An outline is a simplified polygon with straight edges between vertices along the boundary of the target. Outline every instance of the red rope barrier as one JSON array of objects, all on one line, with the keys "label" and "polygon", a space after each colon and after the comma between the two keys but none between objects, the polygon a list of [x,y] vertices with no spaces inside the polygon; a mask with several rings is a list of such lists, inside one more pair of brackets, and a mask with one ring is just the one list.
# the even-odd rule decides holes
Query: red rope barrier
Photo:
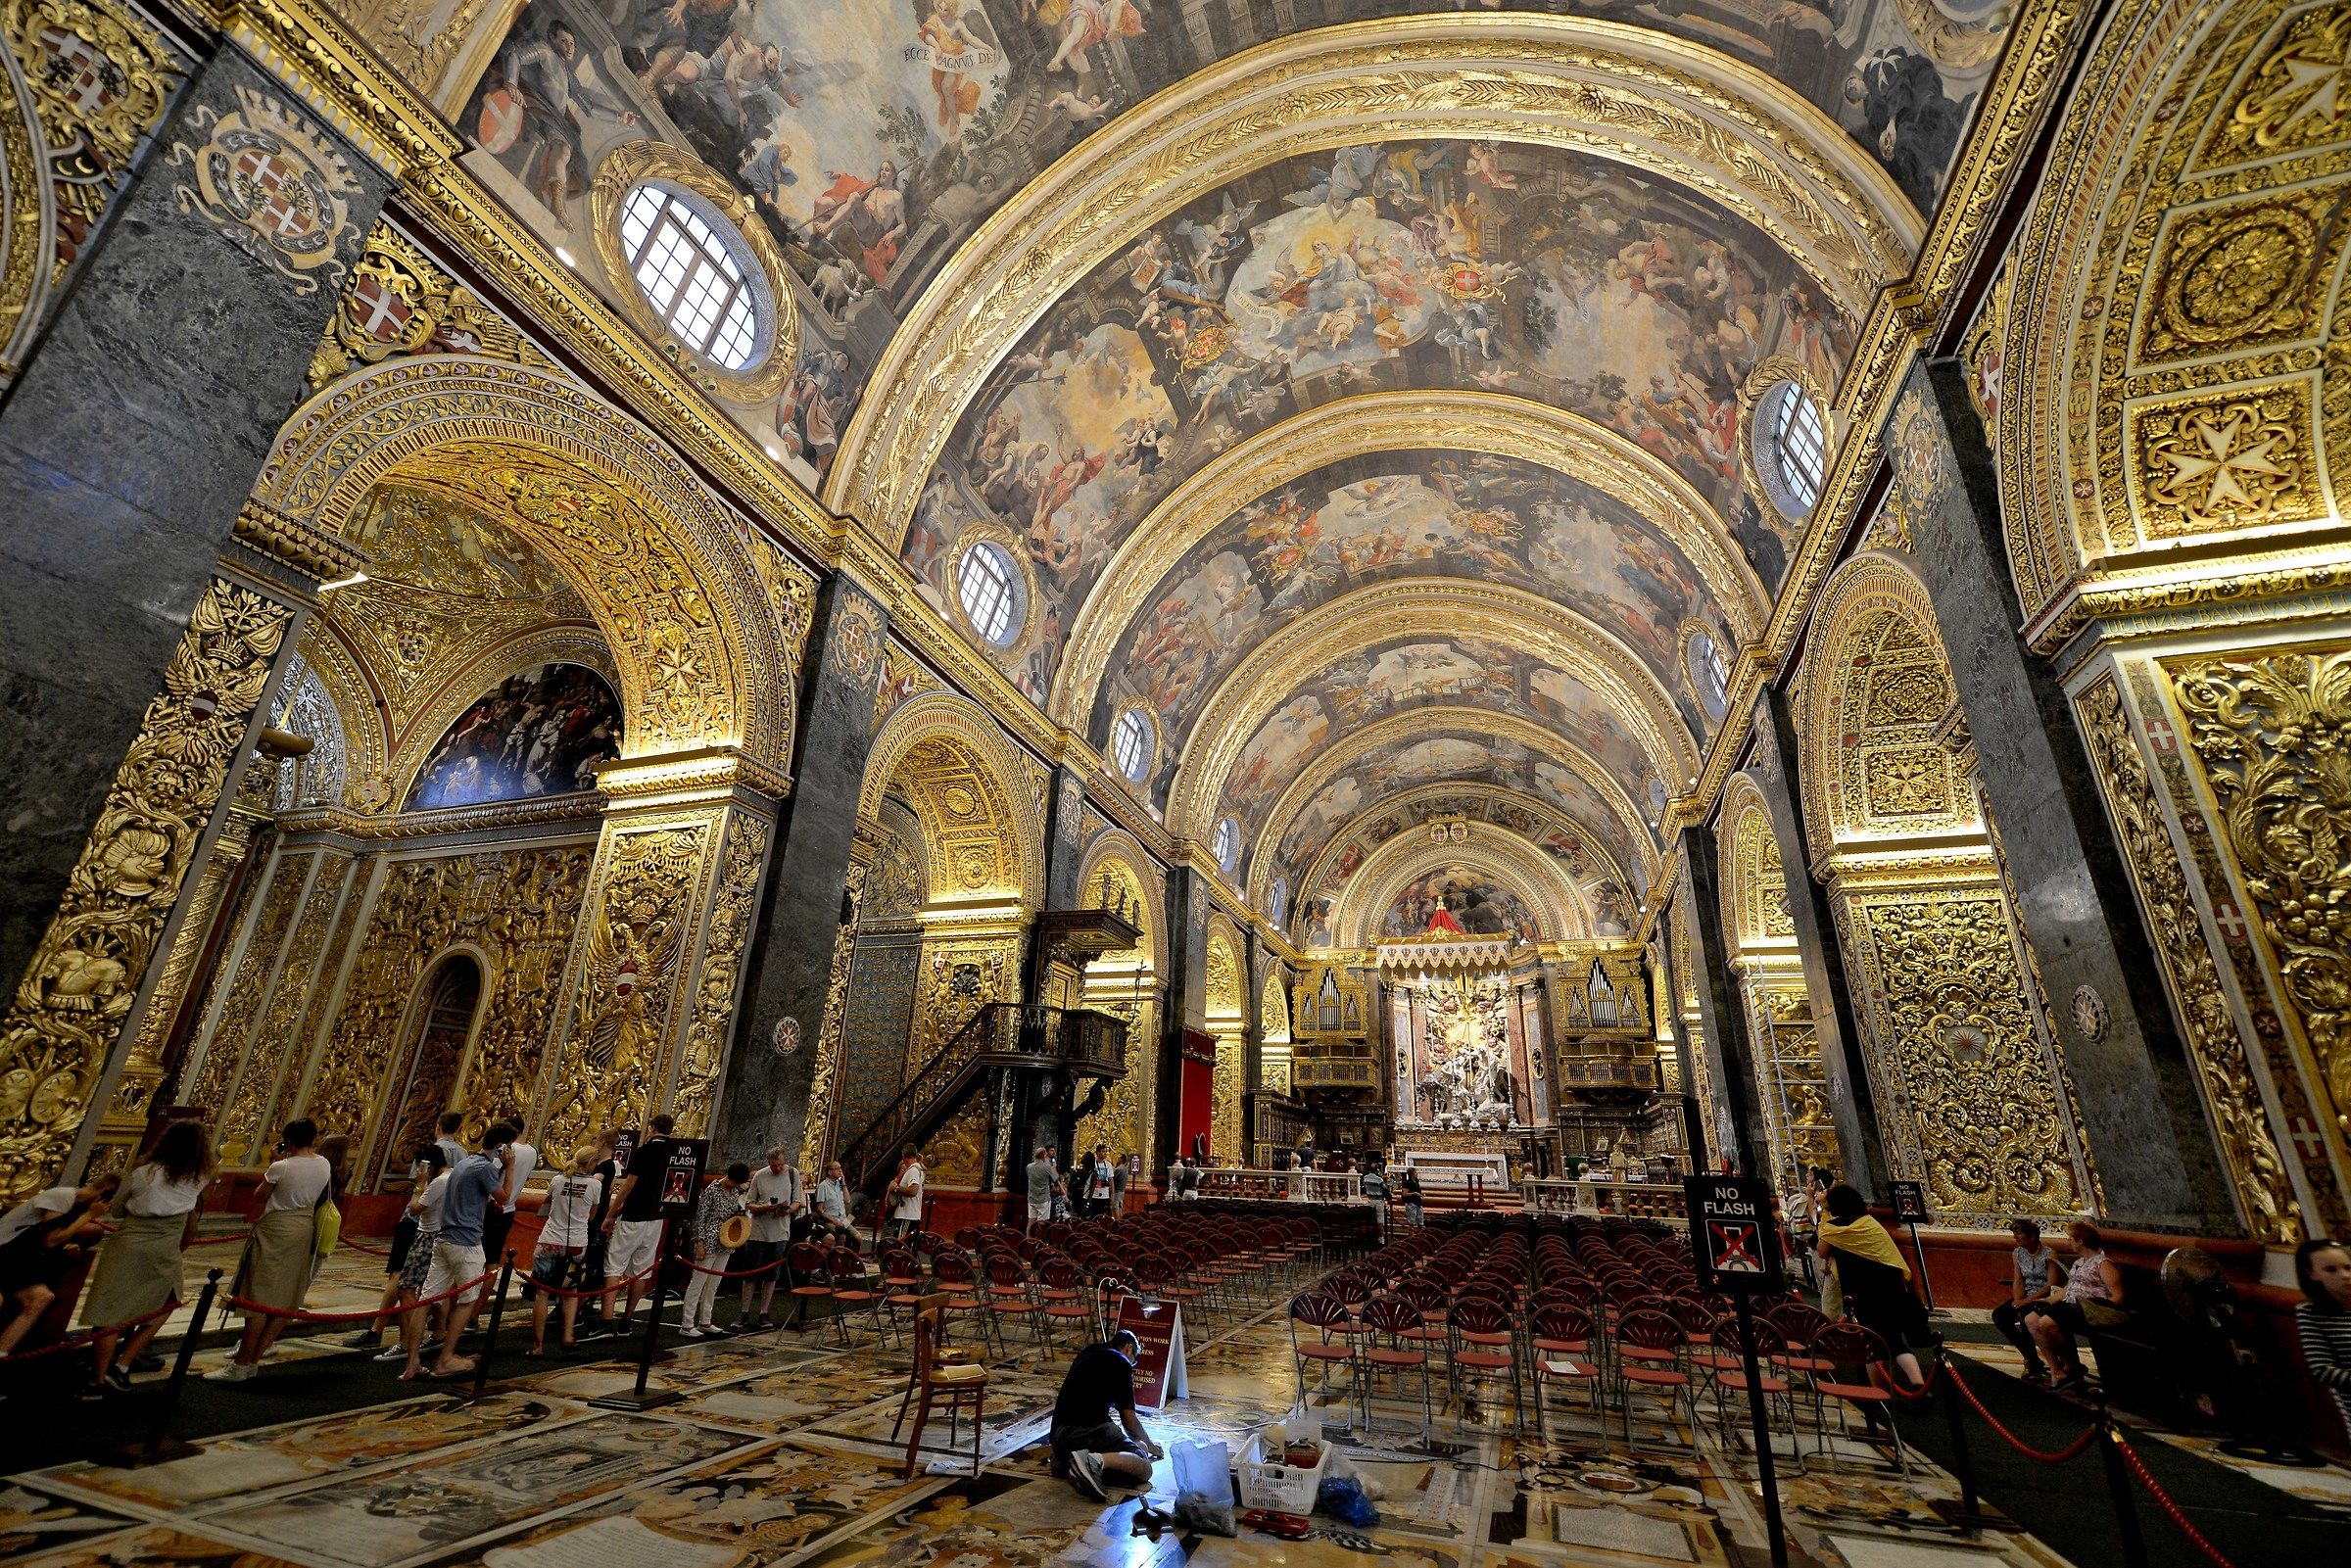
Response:
[{"label": "red rope barrier", "polygon": [[231,1242],[242,1242],[252,1235],[251,1229],[217,1236],[202,1237],[189,1244],[190,1248],[223,1244]]},{"label": "red rope barrier", "polygon": [[235,1296],[224,1297],[224,1308],[308,1323],[329,1324],[373,1321],[429,1307],[469,1294],[496,1277],[499,1269],[491,1268],[473,1279],[459,1284],[442,1293],[389,1308],[373,1307],[357,1311],[329,1313],[276,1307]]},{"label": "red rope barrier", "polygon": [[377,1248],[350,1238],[344,1238],[342,1244],[359,1252],[377,1257],[387,1258],[391,1256],[389,1248]]},{"label": "red rope barrier", "polygon": [[2159,1485],[2118,1428],[2113,1430],[2113,1440],[2129,1467],[2163,1510],[2195,1547],[2220,1568],[2235,1568],[2186,1517],[2182,1509]]},{"label": "red rope barrier", "polygon": [[1914,1390],[1905,1389],[1900,1384],[1894,1373],[1889,1372],[1885,1381],[1889,1391],[1898,1398],[1914,1401],[1921,1401],[1927,1399],[1943,1369],[1943,1364],[1939,1363],[1929,1369],[1924,1381]]},{"label": "red rope barrier", "polygon": [[600,1298],[649,1278],[658,1266],[657,1261],[634,1274],[585,1290],[569,1290],[525,1277],[532,1290],[560,1299],[578,1299],[583,1300]]},{"label": "red rope barrier", "polygon": [[2014,1436],[1985,1406],[1954,1367],[1949,1367],[1951,1381],[1974,1410],[2001,1439],[2018,1451],[2039,1462],[2052,1465],[2067,1462],[2087,1450],[2097,1436],[2098,1427],[2092,1426],[2065,1449],[2052,1452],[2036,1449]]},{"label": "red rope barrier", "polygon": [[689,1259],[682,1259],[692,1271],[724,1279],[749,1278],[766,1275],[783,1267],[785,1259],[779,1259],[748,1270],[729,1271],[710,1269]]},{"label": "red rope barrier", "polygon": [[46,1357],[70,1352],[87,1349],[101,1337],[121,1335],[168,1314],[177,1304],[174,1300],[136,1317],[117,1324],[88,1329],[51,1345],[24,1352],[14,1353],[0,1358],[0,1365],[8,1365]]}]

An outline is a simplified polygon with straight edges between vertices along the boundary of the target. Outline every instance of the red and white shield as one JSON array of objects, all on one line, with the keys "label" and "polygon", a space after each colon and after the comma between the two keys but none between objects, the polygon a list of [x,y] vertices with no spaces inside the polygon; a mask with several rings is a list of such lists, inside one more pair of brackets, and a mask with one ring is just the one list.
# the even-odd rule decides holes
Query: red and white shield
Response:
[{"label": "red and white shield", "polygon": [[403,338],[416,309],[412,303],[377,276],[361,276],[355,284],[346,302],[347,314],[360,329],[378,342],[395,342]]},{"label": "red and white shield", "polygon": [[616,972],[612,987],[616,999],[624,1001],[631,996],[638,982],[641,968],[635,959],[622,961]]},{"label": "red and white shield", "polygon": [[483,149],[494,155],[503,154],[513,146],[521,133],[524,118],[521,96],[511,89],[501,87],[486,94],[478,118],[478,139]]},{"label": "red and white shield", "polygon": [[299,170],[267,149],[249,147],[239,152],[232,165],[232,178],[254,207],[254,222],[285,239],[300,238],[316,228],[316,219],[309,210],[310,197]]},{"label": "red and white shield", "polygon": [[54,26],[43,29],[38,40],[46,60],[41,72],[47,84],[84,117],[96,115],[121,95],[122,73],[110,58],[78,34]]}]

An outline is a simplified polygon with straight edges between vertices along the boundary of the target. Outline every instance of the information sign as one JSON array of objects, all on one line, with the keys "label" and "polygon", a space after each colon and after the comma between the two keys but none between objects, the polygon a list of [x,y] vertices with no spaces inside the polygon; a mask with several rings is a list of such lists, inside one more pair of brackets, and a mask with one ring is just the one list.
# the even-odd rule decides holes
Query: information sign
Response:
[{"label": "information sign", "polygon": [[668,1213],[680,1215],[691,1214],[699,1194],[699,1178],[709,1150],[709,1140],[700,1138],[672,1138],[667,1140],[660,1179],[660,1207]]},{"label": "information sign", "polygon": [[1685,1184],[1693,1254],[1702,1284],[1728,1293],[1757,1294],[1782,1288],[1778,1226],[1773,1216],[1770,1183],[1760,1178],[1730,1175],[1704,1175],[1689,1178]]},{"label": "information sign", "polygon": [[1187,1397],[1188,1385],[1179,1303],[1146,1301],[1129,1295],[1122,1304],[1117,1326],[1134,1332],[1141,1346],[1134,1371],[1137,1407],[1160,1410],[1169,1399]]},{"label": "information sign", "polygon": [[1897,1222],[1913,1225],[1934,1223],[1928,1207],[1922,1181],[1897,1179],[1891,1182],[1892,1206]]}]

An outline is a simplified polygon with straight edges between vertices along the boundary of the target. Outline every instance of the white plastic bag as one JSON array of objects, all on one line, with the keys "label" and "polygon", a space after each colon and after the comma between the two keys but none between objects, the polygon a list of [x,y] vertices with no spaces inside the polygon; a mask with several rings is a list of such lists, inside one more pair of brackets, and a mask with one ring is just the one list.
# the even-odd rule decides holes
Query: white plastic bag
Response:
[{"label": "white plastic bag", "polygon": [[1228,1447],[1222,1441],[1176,1441],[1170,1448],[1177,1497],[1198,1496],[1212,1505],[1230,1506],[1234,1499]]}]

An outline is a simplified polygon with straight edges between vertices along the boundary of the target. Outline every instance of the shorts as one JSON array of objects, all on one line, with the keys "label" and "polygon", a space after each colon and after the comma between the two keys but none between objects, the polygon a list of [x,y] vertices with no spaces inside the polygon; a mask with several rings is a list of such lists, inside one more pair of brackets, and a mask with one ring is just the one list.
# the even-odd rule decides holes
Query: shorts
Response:
[{"label": "shorts", "polygon": [[484,1273],[484,1252],[479,1244],[463,1245],[436,1239],[431,1251],[431,1260],[421,1294],[427,1298],[437,1296],[472,1281],[471,1288],[452,1300],[458,1304],[479,1300],[486,1284],[477,1278]]},{"label": "shorts", "polygon": [[530,1279],[536,1285],[555,1291],[580,1291],[588,1288],[585,1254],[542,1249],[535,1253],[530,1269]]},{"label": "shorts", "polygon": [[634,1221],[624,1219],[614,1222],[607,1246],[604,1273],[605,1282],[617,1283],[647,1271],[654,1262],[663,1227],[659,1219]]},{"label": "shorts", "polygon": [[413,1233],[402,1264],[398,1280],[399,1287],[405,1292],[422,1296],[437,1241],[437,1232],[419,1229]]},{"label": "shorts", "polygon": [[1050,1219],[1052,1206],[1050,1201],[1040,1203],[1032,1201],[1028,1205],[1028,1216],[1031,1222],[1042,1222]]},{"label": "shorts", "polygon": [[1088,1426],[1056,1428],[1050,1434],[1051,1454],[1050,1473],[1057,1477],[1066,1477],[1070,1453],[1081,1451],[1103,1454],[1125,1453],[1148,1459],[1148,1451],[1129,1435],[1122,1423],[1107,1421]]},{"label": "shorts", "polygon": [[[754,1239],[734,1252],[732,1265],[733,1271],[744,1272],[782,1262],[790,1244],[785,1240],[766,1241]],[[775,1273],[751,1279],[748,1283],[758,1284],[774,1279]]]},{"label": "shorts", "polygon": [[391,1236],[385,1271],[387,1275],[397,1280],[405,1274],[407,1261],[411,1252],[418,1233],[418,1221],[411,1215],[403,1215]]}]

